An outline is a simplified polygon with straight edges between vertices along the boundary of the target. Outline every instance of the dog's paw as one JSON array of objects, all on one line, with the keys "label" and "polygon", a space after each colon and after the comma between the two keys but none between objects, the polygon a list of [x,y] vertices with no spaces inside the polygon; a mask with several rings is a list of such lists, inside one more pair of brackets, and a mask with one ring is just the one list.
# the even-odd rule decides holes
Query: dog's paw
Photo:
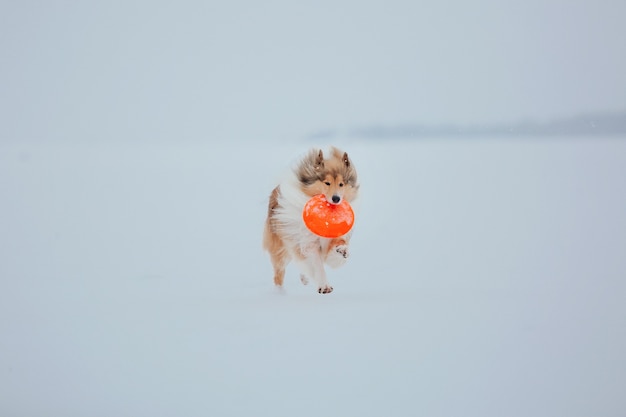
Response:
[{"label": "dog's paw", "polygon": [[336,268],[340,267],[345,264],[349,256],[348,245],[338,245],[330,250],[326,259],[326,263],[332,268]]},{"label": "dog's paw", "polygon": [[304,274],[300,274],[300,279],[303,285],[307,285],[309,283],[308,279]]},{"label": "dog's paw", "polygon": [[346,259],[349,257],[348,246],[346,245],[339,245],[335,247],[335,252],[345,259]]},{"label": "dog's paw", "polygon": [[318,288],[318,293],[323,294],[328,294],[332,292],[333,291],[333,287],[329,286],[330,285],[326,285]]}]

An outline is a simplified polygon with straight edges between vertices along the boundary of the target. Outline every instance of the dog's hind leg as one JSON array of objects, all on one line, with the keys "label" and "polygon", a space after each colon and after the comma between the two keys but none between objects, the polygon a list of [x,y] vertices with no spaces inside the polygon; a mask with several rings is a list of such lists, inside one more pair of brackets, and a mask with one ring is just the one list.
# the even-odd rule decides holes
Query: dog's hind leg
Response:
[{"label": "dog's hind leg", "polygon": [[266,227],[264,239],[264,248],[269,252],[270,258],[274,271],[274,284],[277,286],[282,286],[283,284],[285,272],[285,268],[290,259],[288,254],[285,249],[284,245],[280,238],[274,232],[273,234],[269,225]]},{"label": "dog's hind leg", "polygon": [[286,266],[289,260],[287,253],[283,250],[279,250],[281,251],[271,253],[271,260],[274,270],[274,284],[277,286],[282,286],[284,281],[285,271]]},{"label": "dog's hind leg", "polygon": [[282,286],[284,281],[285,268],[290,259],[290,257],[286,250],[283,240],[276,231],[276,227],[274,217],[274,212],[279,206],[278,200],[280,193],[280,188],[276,187],[272,192],[269,199],[268,214],[265,224],[263,236],[263,247],[269,252],[274,271],[274,282],[276,286]]}]

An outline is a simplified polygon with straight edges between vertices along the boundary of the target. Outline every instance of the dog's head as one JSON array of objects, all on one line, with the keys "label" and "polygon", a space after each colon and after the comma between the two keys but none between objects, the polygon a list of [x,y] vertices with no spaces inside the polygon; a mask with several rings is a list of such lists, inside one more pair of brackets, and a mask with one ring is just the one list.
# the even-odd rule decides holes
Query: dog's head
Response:
[{"label": "dog's head", "polygon": [[343,200],[350,202],[356,198],[359,186],[357,180],[357,174],[354,166],[347,153],[339,150],[335,148],[331,148],[330,157],[325,159],[322,150],[311,150],[301,162],[297,169],[297,173],[303,192],[311,197],[322,193],[330,204],[340,204]]}]

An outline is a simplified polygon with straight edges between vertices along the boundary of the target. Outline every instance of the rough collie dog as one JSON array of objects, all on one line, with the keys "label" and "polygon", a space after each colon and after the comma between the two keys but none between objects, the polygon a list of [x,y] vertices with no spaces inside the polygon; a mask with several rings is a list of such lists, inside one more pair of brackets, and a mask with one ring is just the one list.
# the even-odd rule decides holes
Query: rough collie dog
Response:
[{"label": "rough collie dog", "polygon": [[344,199],[350,204],[357,196],[359,187],[356,170],[347,153],[331,147],[328,159],[324,157],[322,150],[312,149],[295,168],[288,179],[275,188],[269,198],[268,214],[264,231],[263,247],[269,252],[274,271],[274,284],[282,288],[286,265],[292,260],[297,264],[301,273],[300,278],[305,286],[312,278],[320,294],[327,294],[333,291],[327,280],[324,264],[334,268],[341,266],[345,263],[349,255],[348,248],[352,231],[337,238],[324,238],[311,233],[303,222],[303,209],[308,200],[315,195],[323,194],[330,204],[340,204]]}]

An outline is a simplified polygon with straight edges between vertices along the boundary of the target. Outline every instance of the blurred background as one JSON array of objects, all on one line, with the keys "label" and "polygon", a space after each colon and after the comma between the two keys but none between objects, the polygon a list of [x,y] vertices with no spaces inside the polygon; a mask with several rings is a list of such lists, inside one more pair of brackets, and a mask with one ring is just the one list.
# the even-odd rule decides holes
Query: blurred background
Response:
[{"label": "blurred background", "polygon": [[[397,416],[623,417],[626,407],[626,98],[626,4],[625,0],[416,1],[118,1],[0,0],[0,415],[7,416]],[[260,244],[269,194],[302,151],[331,143],[347,149],[359,173],[361,185],[349,263],[327,273],[335,291],[328,297],[300,284],[297,270],[288,268],[284,292],[273,291],[271,265]]]},{"label": "blurred background", "polygon": [[595,125],[607,112],[613,125],[617,117],[625,131],[626,93],[626,29],[623,23],[626,3],[618,0],[581,1],[553,0],[449,2],[379,1],[241,1],[98,1],[3,1],[0,5],[0,141],[176,141],[185,140],[214,141],[315,138],[377,128],[393,134],[432,129],[439,131],[513,129],[524,123],[546,124],[556,120],[576,118],[577,126]]}]

